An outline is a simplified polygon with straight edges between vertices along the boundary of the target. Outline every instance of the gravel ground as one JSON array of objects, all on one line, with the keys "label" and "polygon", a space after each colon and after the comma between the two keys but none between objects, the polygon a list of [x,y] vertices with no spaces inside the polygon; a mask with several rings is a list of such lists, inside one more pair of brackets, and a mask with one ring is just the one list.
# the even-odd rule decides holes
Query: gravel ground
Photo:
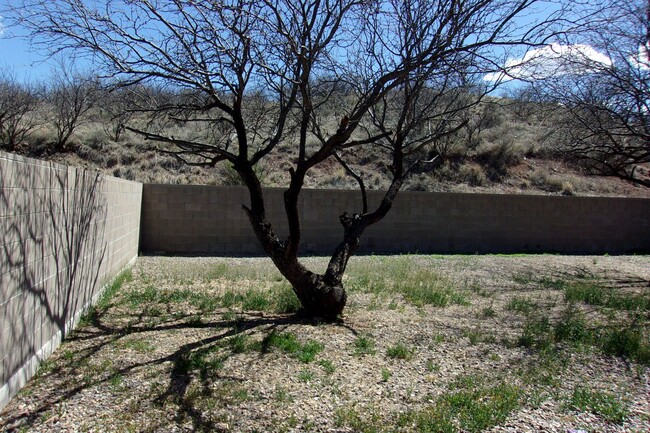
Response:
[{"label": "gravel ground", "polygon": [[[649,349],[650,295],[650,257],[541,256],[413,256],[352,258],[346,282],[350,295],[342,321],[324,325],[278,311],[286,285],[266,258],[218,258],[140,257],[119,291],[92,313],[41,368],[38,374],[0,415],[1,432],[372,432],[461,431],[522,432],[650,432],[650,375],[643,349]],[[546,324],[539,335],[551,335],[567,317],[580,317],[590,330],[630,327],[641,331],[640,356],[615,356],[605,353],[597,340],[579,343],[562,340],[524,342],[531,324]],[[567,287],[587,287],[606,289],[606,299],[614,299],[611,293],[649,301],[634,309],[567,301]],[[323,270],[327,260],[310,257],[304,261],[314,270]],[[442,298],[423,297],[417,287],[441,294]]]}]

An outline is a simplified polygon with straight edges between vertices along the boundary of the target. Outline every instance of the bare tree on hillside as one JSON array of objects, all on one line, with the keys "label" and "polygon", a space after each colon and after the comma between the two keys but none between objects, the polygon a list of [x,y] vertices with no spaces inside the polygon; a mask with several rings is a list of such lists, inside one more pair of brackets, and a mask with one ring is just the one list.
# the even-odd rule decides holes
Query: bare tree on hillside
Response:
[{"label": "bare tree on hillside", "polygon": [[34,90],[28,86],[18,83],[12,76],[4,74],[0,79],[0,143],[7,151],[13,151],[22,144],[27,135],[37,126],[38,122],[35,112],[40,103],[39,98]]},{"label": "bare tree on hillside", "polygon": [[[5,15],[16,24],[30,28],[38,40],[56,51],[71,49],[91,53],[111,77],[123,84],[155,83],[183,91],[184,97],[169,104],[151,105],[146,110],[159,118],[166,116],[179,122],[204,123],[219,133],[206,140],[171,137],[159,129],[133,125],[130,129],[159,144],[159,148],[192,165],[213,166],[223,161],[232,166],[249,190],[250,205],[244,207],[257,238],[280,272],[287,278],[308,314],[332,319],[341,313],[347,301],[342,279],[350,256],[356,251],[364,230],[387,215],[405,179],[418,164],[426,163],[427,152],[434,143],[464,126],[461,112],[480,100],[480,94],[468,99],[458,97],[467,78],[496,68],[508,47],[532,45],[549,36],[552,24],[560,24],[561,10],[543,21],[526,19],[526,29],[517,20],[536,6],[537,0],[304,0],[218,1],[162,0],[81,2],[73,0],[9,0],[13,10]],[[299,260],[302,222],[299,217],[299,196],[310,169],[333,157],[360,184],[360,206],[341,215],[342,237],[323,275],[309,271]],[[255,167],[279,146],[296,146],[284,202],[289,233],[281,240],[266,217],[265,196]],[[362,177],[345,159],[360,146],[370,146],[391,170],[390,186],[376,207],[368,202]],[[332,120],[333,100],[337,117]]]},{"label": "bare tree on hillside", "polygon": [[85,121],[85,117],[97,102],[100,97],[100,85],[95,81],[89,79],[63,63],[54,76],[45,97],[50,113],[48,117],[50,125],[55,129],[56,139],[54,146],[54,152],[62,152],[66,151],[71,137],[77,128]]},{"label": "bare tree on hillside", "polygon": [[559,143],[562,154],[578,160],[590,171],[596,174],[616,177],[650,188],[650,3],[646,0],[634,0],[630,2],[616,2],[596,15],[595,25],[579,35],[575,42],[586,42],[609,58],[611,62],[596,62],[589,58],[572,57],[571,61],[577,73],[540,81],[532,86],[539,99],[547,102],[555,102],[556,117],[555,121],[562,138]]}]

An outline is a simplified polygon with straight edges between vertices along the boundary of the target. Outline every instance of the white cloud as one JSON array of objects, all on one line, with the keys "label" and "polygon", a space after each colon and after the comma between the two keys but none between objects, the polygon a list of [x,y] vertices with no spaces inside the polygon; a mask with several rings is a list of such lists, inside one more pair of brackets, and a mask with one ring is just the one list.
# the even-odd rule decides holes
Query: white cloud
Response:
[{"label": "white cloud", "polygon": [[3,20],[3,18],[0,14],[0,36],[4,35],[5,27],[2,22]]},{"label": "white cloud", "polygon": [[526,53],[523,58],[509,60],[506,64],[503,71],[487,74],[483,79],[487,81],[508,81],[513,79],[534,80],[546,79],[553,76],[572,74],[581,74],[612,65],[611,59],[588,45],[578,44],[569,45],[553,44],[541,48],[532,50]]},{"label": "white cloud", "polygon": [[630,57],[630,61],[632,65],[637,67],[643,70],[650,70],[650,42],[648,42],[643,45],[639,46],[638,52]]}]

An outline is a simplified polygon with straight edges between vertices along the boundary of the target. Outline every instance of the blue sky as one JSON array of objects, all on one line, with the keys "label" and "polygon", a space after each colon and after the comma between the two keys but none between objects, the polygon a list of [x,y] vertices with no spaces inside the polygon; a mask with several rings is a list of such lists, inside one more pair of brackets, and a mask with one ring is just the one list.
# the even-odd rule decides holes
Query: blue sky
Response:
[{"label": "blue sky", "polygon": [[17,33],[13,30],[4,29],[0,37],[0,69],[8,71],[11,74],[19,81],[24,82],[32,82],[42,80],[49,76],[52,68],[52,62],[44,62],[44,57],[42,53],[38,54],[30,45],[27,41],[19,38],[11,37]]}]

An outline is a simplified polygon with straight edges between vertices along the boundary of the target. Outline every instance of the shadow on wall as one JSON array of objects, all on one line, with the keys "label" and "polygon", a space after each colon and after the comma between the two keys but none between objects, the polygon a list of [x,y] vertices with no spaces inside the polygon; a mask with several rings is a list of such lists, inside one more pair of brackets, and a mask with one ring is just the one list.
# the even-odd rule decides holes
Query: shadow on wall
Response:
[{"label": "shadow on wall", "polygon": [[101,174],[27,159],[18,159],[14,161],[0,160],[0,178],[3,182],[0,198],[0,220],[2,220],[0,266],[0,351],[2,358],[0,401],[0,409],[35,372],[40,362],[50,354],[71,329],[83,310],[90,302],[100,288],[100,277],[107,253],[104,234],[107,209],[106,196],[100,192],[104,183]]}]

